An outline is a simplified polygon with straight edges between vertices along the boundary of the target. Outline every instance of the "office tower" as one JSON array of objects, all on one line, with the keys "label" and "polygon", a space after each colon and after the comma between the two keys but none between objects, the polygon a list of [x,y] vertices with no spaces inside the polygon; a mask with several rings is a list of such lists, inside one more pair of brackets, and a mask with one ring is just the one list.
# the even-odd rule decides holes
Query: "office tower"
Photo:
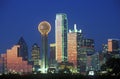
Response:
[{"label": "office tower", "polygon": [[38,30],[41,34],[42,38],[42,73],[46,73],[48,68],[48,33],[49,33],[51,29],[51,25],[46,21],[42,21],[38,26]]},{"label": "office tower", "polygon": [[77,57],[79,56],[77,56],[80,52],[80,48],[83,37],[82,30],[77,30],[76,25],[75,23],[74,25],[74,30],[69,30],[68,37],[68,61],[74,64],[74,67],[77,68]]},{"label": "office tower", "polygon": [[50,66],[54,66],[56,63],[56,49],[55,51],[56,47],[55,43],[51,43],[53,44],[50,44],[50,58],[49,63],[50,61]]},{"label": "office tower", "polygon": [[10,49],[7,50],[7,52],[8,53],[2,54],[3,59],[4,57],[4,64],[6,67],[4,68],[6,68],[8,73],[21,73],[19,74],[26,73],[32,73],[32,65],[29,65],[27,61],[23,60],[22,57],[19,57],[18,54],[20,47],[19,45],[16,45],[14,46]]},{"label": "office tower", "polygon": [[63,13],[58,13],[57,15],[56,13],[55,26],[55,34],[56,48],[56,58],[57,62],[62,62],[62,61],[66,62],[67,60],[67,39],[68,25],[67,15]]},{"label": "office tower", "polygon": [[108,39],[108,53],[112,53],[117,54],[119,53],[119,40],[117,39]]},{"label": "office tower", "polygon": [[20,45],[20,50],[19,48],[18,56],[20,56],[24,59],[22,60],[28,60],[28,47],[24,39],[22,38],[24,37],[20,37],[19,41],[18,41],[17,45]]},{"label": "office tower", "polygon": [[35,42],[32,47],[31,53],[32,51],[31,58],[32,62],[33,60],[33,64],[34,70],[32,71],[38,71],[40,67],[40,48]]},{"label": "office tower", "polygon": [[119,40],[117,39],[108,39],[108,54],[107,59],[112,58],[110,57],[115,58],[120,58],[119,47]]},{"label": "office tower", "polygon": [[83,74],[87,73],[86,72],[86,68],[87,64],[86,65],[87,61],[87,56],[94,54],[94,40],[92,39],[83,39],[81,43],[80,51],[77,56],[78,60],[77,58],[78,64],[77,69],[79,70],[77,71]]},{"label": "office tower", "polygon": [[85,50],[83,51],[86,51],[88,56],[89,55],[95,54],[94,53],[94,40],[92,39],[86,39],[86,38],[82,40],[82,43],[81,48]]}]

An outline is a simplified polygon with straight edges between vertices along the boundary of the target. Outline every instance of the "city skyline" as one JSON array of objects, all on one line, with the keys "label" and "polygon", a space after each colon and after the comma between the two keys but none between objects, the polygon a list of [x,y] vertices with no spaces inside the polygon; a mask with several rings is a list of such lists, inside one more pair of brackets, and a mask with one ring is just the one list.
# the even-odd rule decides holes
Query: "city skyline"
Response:
[{"label": "city skyline", "polygon": [[[63,0],[59,2],[60,1],[57,1],[49,3],[50,2],[46,0],[44,1],[39,1],[37,0],[36,2],[30,1],[22,1],[24,0],[19,1],[15,1],[13,0],[9,1],[5,0],[7,1],[1,1],[0,3],[3,5],[0,5],[0,18],[1,16],[0,23],[0,28],[1,26],[0,33],[1,40],[0,43],[0,53],[5,53],[6,51],[6,49],[10,48],[15,44],[16,44],[18,40],[22,35],[24,38],[28,45],[29,53],[32,46],[35,42],[36,43],[39,45],[41,45],[39,32],[37,31],[37,27],[40,21],[46,20],[50,23],[52,28],[50,33],[49,38],[51,40],[48,40],[49,44],[55,42],[55,15],[58,13],[66,13],[68,18],[68,29],[72,29],[75,23],[76,25],[77,23],[77,28],[82,30],[84,33],[86,37],[91,38],[95,40],[95,47],[100,50],[100,46],[101,48],[103,43],[107,43],[107,39],[111,38],[115,38],[119,39],[120,17],[119,1],[117,0],[106,0],[94,1],[96,0],[90,1],[89,0],[83,1],[76,1],[78,0],[72,1],[65,1]],[[46,3],[47,7],[43,4],[41,3]],[[48,7],[52,6],[51,7],[51,8]],[[77,5],[72,5],[75,4]],[[43,6],[45,7],[40,7]]]}]

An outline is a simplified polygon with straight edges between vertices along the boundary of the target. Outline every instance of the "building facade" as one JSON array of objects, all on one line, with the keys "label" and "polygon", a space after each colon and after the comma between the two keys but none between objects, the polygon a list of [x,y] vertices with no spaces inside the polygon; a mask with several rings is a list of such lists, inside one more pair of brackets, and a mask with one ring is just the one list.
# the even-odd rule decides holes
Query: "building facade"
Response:
[{"label": "building facade", "polygon": [[99,57],[99,53],[97,53],[87,56],[87,62],[86,71],[96,71],[100,70],[100,66]]},{"label": "building facade", "polygon": [[80,51],[77,56],[77,60],[78,64],[77,68],[78,72],[83,73],[83,74],[86,73],[87,61],[88,63],[87,58],[87,56],[94,54],[94,40],[92,39],[86,39],[86,38],[82,40],[81,44]]},{"label": "building facade", "polygon": [[40,63],[41,65],[40,60],[40,48],[35,42],[32,47],[31,54],[31,59],[33,62],[34,71],[38,71],[40,67]]},{"label": "building facade", "polygon": [[3,61],[3,59],[0,54],[0,74],[2,74],[4,70]]},{"label": "building facade", "polygon": [[106,63],[106,62],[108,58],[108,44],[102,44],[102,53],[99,54],[100,66],[101,66]]},{"label": "building facade", "polygon": [[19,74],[24,73],[32,73],[32,65],[29,65],[27,61],[23,60],[22,57],[19,57],[18,54],[20,46],[18,45],[13,46],[10,50],[9,48],[7,51],[7,53],[3,54],[2,55],[2,56],[4,59],[3,63],[4,61],[4,66],[5,72],[10,73],[21,73]]},{"label": "building facade", "polygon": [[49,65],[51,66],[54,66],[56,63],[56,47],[55,43],[51,43],[53,44],[50,44],[50,58],[49,63],[50,61]]},{"label": "building facade", "polygon": [[119,40],[117,39],[108,39],[108,53],[118,54],[119,52]]},{"label": "building facade", "polygon": [[120,52],[119,46],[120,42],[119,39],[108,39],[108,43],[106,44],[107,46],[106,51],[104,48],[103,52],[103,54],[105,50],[107,53],[105,53],[106,59],[107,60],[110,58],[120,58],[120,54],[119,50]]},{"label": "building facade", "polygon": [[20,45],[19,52],[18,51],[18,56],[22,57],[24,61],[25,60],[28,60],[28,47],[24,39],[22,38],[24,37],[20,37],[19,41],[18,41],[17,45]]},{"label": "building facade", "polygon": [[56,13],[55,27],[55,34],[56,48],[56,58],[57,62],[67,61],[67,38],[68,28],[68,24],[67,15],[63,13],[58,13],[57,15]]},{"label": "building facade", "polygon": [[76,25],[75,23],[74,26],[74,30],[69,30],[68,37],[68,61],[71,63],[73,63],[75,70],[77,67],[77,56],[80,51],[81,42],[83,38],[82,30],[77,30]]},{"label": "building facade", "polygon": [[2,54],[1,53],[2,65],[2,69],[3,67],[2,72],[6,74],[7,72],[7,57],[6,53]]}]

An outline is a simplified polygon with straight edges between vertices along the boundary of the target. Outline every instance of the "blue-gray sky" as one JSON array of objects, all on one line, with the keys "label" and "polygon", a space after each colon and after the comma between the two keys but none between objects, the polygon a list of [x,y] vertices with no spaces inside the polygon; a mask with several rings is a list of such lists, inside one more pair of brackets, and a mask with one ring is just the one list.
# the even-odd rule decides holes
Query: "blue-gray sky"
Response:
[{"label": "blue-gray sky", "polygon": [[45,20],[51,23],[52,29],[49,35],[49,43],[51,43],[55,41],[55,29],[54,31],[55,23],[55,19],[56,13],[66,13],[68,18],[68,25],[69,29],[73,29],[73,26],[76,22],[78,30],[79,29],[82,29],[85,36],[85,37],[94,39],[95,41],[95,47],[100,50],[102,43],[107,43],[107,39],[110,38],[120,38],[120,0],[0,0],[0,45],[0,53],[2,53],[6,52],[6,49],[10,48],[15,44],[16,44],[21,36],[23,36],[29,47],[29,52],[31,47],[34,43],[40,44],[38,45],[40,46],[41,45],[40,38],[41,40],[40,35],[37,29],[38,25],[40,22]]}]

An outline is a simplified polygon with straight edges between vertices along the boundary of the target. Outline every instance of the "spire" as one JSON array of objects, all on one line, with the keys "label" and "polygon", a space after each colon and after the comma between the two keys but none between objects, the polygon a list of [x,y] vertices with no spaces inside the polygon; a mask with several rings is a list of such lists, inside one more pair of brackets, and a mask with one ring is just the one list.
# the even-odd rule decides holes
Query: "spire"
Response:
[{"label": "spire", "polygon": [[77,30],[77,26],[78,25],[74,24],[74,30],[69,29],[69,33],[76,32],[82,33],[82,32],[81,28],[80,30]]},{"label": "spire", "polygon": [[26,44],[26,43],[23,37],[21,36],[17,44],[19,45],[20,43],[20,45],[24,43]]},{"label": "spire", "polygon": [[69,31],[70,34],[72,32],[70,28]]},{"label": "spire", "polygon": [[82,33],[82,30],[80,28],[79,32]]},{"label": "spire", "polygon": [[74,31],[77,32],[77,27],[75,23],[74,26]]},{"label": "spire", "polygon": [[19,41],[18,41],[17,45],[20,45],[20,50],[19,48],[18,56],[22,57],[24,61],[25,60],[28,60],[28,48],[26,43],[23,37],[20,37]]}]

